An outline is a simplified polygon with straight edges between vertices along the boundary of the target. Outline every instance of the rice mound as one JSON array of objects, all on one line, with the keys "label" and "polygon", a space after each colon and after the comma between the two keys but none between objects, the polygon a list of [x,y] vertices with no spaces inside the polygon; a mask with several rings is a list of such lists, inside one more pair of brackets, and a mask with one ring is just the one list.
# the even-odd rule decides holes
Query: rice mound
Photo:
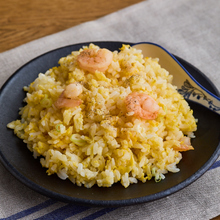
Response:
[{"label": "rice mound", "polygon": [[[188,104],[171,83],[173,77],[159,65],[157,58],[143,58],[142,52],[124,44],[119,51],[113,51],[113,61],[104,73],[97,71],[93,73],[80,69],[76,60],[80,52],[89,48],[99,48],[95,45],[91,44],[59,60],[59,66],[52,68],[44,74],[40,73],[34,82],[23,89],[27,92],[25,100],[26,104],[19,112],[21,119],[11,122],[7,126],[15,131],[13,132],[26,143],[29,150],[33,152],[34,159],[40,157],[40,162],[47,170],[47,175],[56,174],[62,179],[68,179],[79,186],[83,185],[88,188],[96,184],[100,187],[109,187],[118,181],[126,188],[131,184],[140,181],[145,182],[153,178],[158,182],[164,178],[167,172],[179,172],[177,165],[182,158],[182,154],[174,147],[180,145],[180,139],[185,136],[192,138],[197,127],[193,113]],[[149,94],[160,106],[158,117],[154,120],[144,120],[130,115],[126,112],[125,99],[131,92],[139,92]],[[79,107],[58,109],[53,105],[67,85],[75,82],[80,83],[83,87],[83,93],[79,96],[84,102]]]}]

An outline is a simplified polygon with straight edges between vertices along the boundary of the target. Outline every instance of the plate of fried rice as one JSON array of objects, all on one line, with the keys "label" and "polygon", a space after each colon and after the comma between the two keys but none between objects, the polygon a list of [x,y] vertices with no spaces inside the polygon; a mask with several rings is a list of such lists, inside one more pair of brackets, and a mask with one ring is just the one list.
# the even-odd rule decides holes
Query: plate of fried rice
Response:
[{"label": "plate of fried rice", "polygon": [[[143,57],[142,51],[133,48],[131,43],[123,42],[94,42],[72,45],[51,51],[36,58],[23,66],[11,76],[1,89],[0,101],[1,107],[0,159],[4,166],[19,180],[27,186],[42,194],[62,201],[89,205],[112,206],[121,206],[153,201],[164,197],[180,190],[192,183],[208,170],[220,154],[219,134],[219,115],[191,101],[185,100],[172,83],[172,75],[160,66],[160,60],[155,57]],[[214,94],[218,96],[218,91],[202,72],[189,63],[179,57],[175,57],[201,85]]]}]

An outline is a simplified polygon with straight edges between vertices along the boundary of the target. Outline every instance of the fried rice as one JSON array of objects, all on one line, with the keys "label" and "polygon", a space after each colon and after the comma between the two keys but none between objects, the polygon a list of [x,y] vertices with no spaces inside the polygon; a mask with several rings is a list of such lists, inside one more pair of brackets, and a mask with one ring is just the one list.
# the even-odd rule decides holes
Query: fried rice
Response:
[{"label": "fried rice", "polygon": [[[160,66],[158,58],[143,57],[142,52],[127,45],[123,45],[121,49],[113,52],[113,59],[105,72],[97,71],[93,73],[81,69],[77,62],[77,58],[81,51],[94,48],[99,49],[96,45],[90,44],[59,60],[59,65],[50,69],[45,73],[40,73],[33,83],[23,88],[26,92],[25,106],[20,109],[20,118],[8,124],[8,128],[13,129],[15,134],[25,142],[35,158],[39,158],[40,162],[45,169],[48,175],[56,174],[63,180],[68,179],[79,186],[83,185],[88,188],[96,184],[100,187],[110,187],[115,183],[120,182],[125,188],[138,181],[145,182],[153,178],[157,182],[163,180],[168,172],[179,172],[177,165],[182,158],[182,153],[177,149],[181,144],[181,138],[186,137],[193,138],[197,127],[193,113],[188,104],[178,92],[176,87],[172,83],[172,76]],[[139,118],[127,112],[124,99],[133,92],[146,93],[156,101],[160,108],[156,119],[150,120]],[[79,96],[83,103],[73,108],[66,108],[58,109],[54,104],[67,85],[76,82],[82,85],[83,91]]]}]

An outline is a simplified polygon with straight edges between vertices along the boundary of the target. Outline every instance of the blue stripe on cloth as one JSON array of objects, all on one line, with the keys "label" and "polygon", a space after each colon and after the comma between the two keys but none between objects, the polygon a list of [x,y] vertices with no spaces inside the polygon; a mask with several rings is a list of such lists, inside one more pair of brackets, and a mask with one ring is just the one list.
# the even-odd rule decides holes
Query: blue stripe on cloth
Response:
[{"label": "blue stripe on cloth", "polygon": [[[69,204],[65,206],[58,209],[39,218],[38,219],[40,220],[53,219],[58,217],[58,219],[62,220],[84,211],[90,208],[90,207],[79,206],[71,204]],[[13,220],[25,217],[35,212],[40,211],[40,210],[48,207],[51,205],[56,204],[54,203],[58,202],[52,199],[50,199],[46,201],[33,207],[27,209],[17,213],[6,218],[1,218],[0,220]],[[83,220],[92,220],[97,218],[110,212],[118,208],[107,208],[96,212],[82,219]],[[214,168],[220,167],[220,160],[218,161],[217,161],[211,166],[209,170],[216,169]]]},{"label": "blue stripe on cloth", "polygon": [[116,209],[118,208],[106,208],[104,209],[103,209],[92,214],[88,216],[81,219],[82,220],[93,220],[99,217],[115,210]]},{"label": "blue stripe on cloth", "polygon": [[220,160],[218,161],[217,161],[213,164],[209,170],[216,169],[214,168],[220,167]]},{"label": "blue stripe on cloth", "polygon": [[56,201],[51,199],[48,200],[35,206],[22,211],[10,216],[6,218],[3,219],[6,220],[13,220],[17,219],[22,218],[31,214],[47,207],[55,203],[56,203]]},{"label": "blue stripe on cloth", "polygon": [[91,208],[91,207],[82,206],[71,204],[67,204],[69,205],[64,206],[53,211],[43,216],[36,219],[34,220],[49,220],[56,219],[63,220],[79,213]]}]

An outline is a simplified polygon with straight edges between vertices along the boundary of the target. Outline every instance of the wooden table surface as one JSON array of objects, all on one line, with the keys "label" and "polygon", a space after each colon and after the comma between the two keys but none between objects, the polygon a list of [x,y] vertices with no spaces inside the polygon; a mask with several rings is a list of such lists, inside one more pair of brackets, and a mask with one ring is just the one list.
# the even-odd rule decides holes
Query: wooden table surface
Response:
[{"label": "wooden table surface", "polygon": [[50,1],[42,0],[0,0],[0,52],[2,52],[47,35],[55,33],[77,25],[84,22],[94,20],[101,17],[136,3],[141,2],[141,0],[54,0]]},{"label": "wooden table surface", "polygon": [[[131,5],[143,1],[141,0],[71,0],[54,0],[50,1],[42,0],[0,0],[0,53],[36,39],[58,32],[77,25],[84,22],[94,20],[111,13]],[[220,220],[220,216],[213,219]]]}]

